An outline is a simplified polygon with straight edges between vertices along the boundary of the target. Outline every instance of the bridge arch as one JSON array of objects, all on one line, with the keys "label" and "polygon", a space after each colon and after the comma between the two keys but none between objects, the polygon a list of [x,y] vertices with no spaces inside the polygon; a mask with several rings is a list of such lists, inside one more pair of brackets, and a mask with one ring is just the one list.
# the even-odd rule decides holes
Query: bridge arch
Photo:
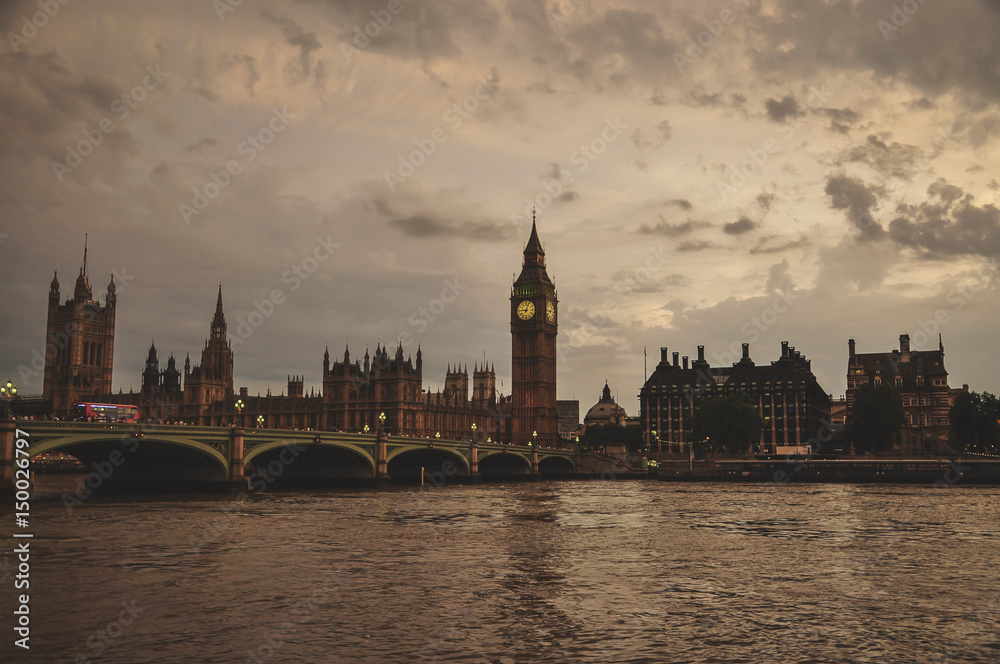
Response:
[{"label": "bridge arch", "polygon": [[538,472],[545,476],[555,476],[572,475],[577,471],[574,462],[568,457],[556,455],[552,455],[541,458],[538,463]]},{"label": "bridge arch", "polygon": [[263,481],[265,485],[280,479],[316,481],[358,480],[375,478],[375,461],[363,447],[341,440],[333,439],[309,440],[302,437],[272,440],[254,445],[244,452],[244,462],[251,486],[257,481]]},{"label": "bridge arch", "polygon": [[478,460],[478,466],[479,474],[484,477],[504,477],[530,475],[532,468],[531,458],[521,452],[504,449],[491,451],[481,451]]},{"label": "bridge arch", "polygon": [[98,470],[110,483],[163,481],[167,474],[171,481],[201,481],[210,482],[225,481],[229,474],[229,463],[224,453],[215,447],[188,437],[160,434],[136,436],[130,433],[111,435],[107,432],[71,434],[44,439],[28,448],[32,456],[43,453],[58,451],[75,457],[83,463],[88,473]]},{"label": "bridge arch", "polygon": [[420,478],[421,467],[423,468],[426,478],[436,484],[443,484],[456,478],[464,478],[470,476],[470,464],[468,458],[455,449],[438,446],[417,445],[394,448],[387,455],[387,471],[390,477],[397,480],[416,480]]}]

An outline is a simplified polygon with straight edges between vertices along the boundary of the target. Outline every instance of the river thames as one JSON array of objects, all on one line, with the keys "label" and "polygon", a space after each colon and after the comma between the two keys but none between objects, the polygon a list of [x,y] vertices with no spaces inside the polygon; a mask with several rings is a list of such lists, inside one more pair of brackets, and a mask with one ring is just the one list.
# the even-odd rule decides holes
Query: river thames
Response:
[{"label": "river thames", "polygon": [[[68,510],[60,497],[76,483],[73,476],[39,476],[31,508],[31,649],[13,654],[17,662],[195,663],[200,662],[866,662],[997,662],[1000,654],[1000,488],[955,486],[690,484],[605,480],[276,492],[240,498],[227,495],[94,497]],[[18,564],[8,545],[3,558],[6,642],[0,652],[13,653],[11,578]],[[5,539],[10,542],[12,517],[4,511]]]}]

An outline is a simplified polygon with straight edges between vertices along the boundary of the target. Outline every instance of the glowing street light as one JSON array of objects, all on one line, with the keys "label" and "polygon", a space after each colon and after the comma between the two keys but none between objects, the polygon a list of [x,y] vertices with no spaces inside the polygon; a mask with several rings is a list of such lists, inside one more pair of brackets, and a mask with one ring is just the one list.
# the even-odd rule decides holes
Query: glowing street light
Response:
[{"label": "glowing street light", "polygon": [[264,416],[259,414],[257,417],[257,424],[259,428],[263,428],[265,419],[264,420]]},{"label": "glowing street light", "polygon": [[[534,440],[536,444],[537,442],[537,435],[538,437],[537,431],[533,431],[532,435]],[[529,446],[533,444],[532,441],[529,441]]]},{"label": "glowing street light", "polygon": [[380,431],[384,431],[384,425],[386,418],[385,412],[381,412],[378,418],[380,422]]},{"label": "glowing street light", "polygon": [[472,431],[472,438],[474,442],[476,439],[477,424],[476,423],[472,423],[471,427]]},{"label": "glowing street light", "polygon": [[0,388],[0,393],[6,398],[6,419],[13,419],[10,403],[11,399],[15,397],[17,393],[16,385],[12,381],[8,380]]},{"label": "glowing street light", "polygon": [[238,417],[237,418],[241,425],[243,424],[242,419],[242,412],[245,406],[244,402],[239,398],[234,405],[237,412]]},{"label": "glowing street light", "polygon": [[363,428],[365,434],[368,434],[369,432],[369,425],[367,424],[365,424]]}]

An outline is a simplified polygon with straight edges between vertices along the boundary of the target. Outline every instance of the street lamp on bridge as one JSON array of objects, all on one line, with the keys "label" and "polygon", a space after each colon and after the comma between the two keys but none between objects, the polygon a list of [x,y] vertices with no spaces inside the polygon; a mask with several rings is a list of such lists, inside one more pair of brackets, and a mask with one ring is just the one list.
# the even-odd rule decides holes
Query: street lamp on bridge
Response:
[{"label": "street lamp on bridge", "polygon": [[263,428],[265,419],[263,415],[259,414],[256,419],[258,428]]},{"label": "street lamp on bridge", "polygon": [[6,419],[13,419],[10,403],[11,399],[17,394],[17,389],[15,384],[8,379],[5,384],[0,387],[0,393],[6,398],[6,413],[5,415]]},{"label": "street lamp on bridge", "polygon": [[537,431],[533,431],[532,435],[533,437],[533,441],[535,442],[529,441],[529,445],[537,444],[537,435],[538,437]]},{"label": "street lamp on bridge", "polygon": [[380,423],[379,428],[380,432],[384,432],[384,425],[386,418],[385,412],[381,412],[378,417]]},{"label": "street lamp on bridge", "polygon": [[234,406],[237,412],[237,419],[241,427],[245,424],[242,419],[242,412],[245,406],[244,402],[240,398],[235,402]]},{"label": "street lamp on bridge", "polygon": [[471,427],[472,431],[472,439],[474,443],[476,440],[476,434],[477,428],[478,428],[476,423],[472,423]]}]

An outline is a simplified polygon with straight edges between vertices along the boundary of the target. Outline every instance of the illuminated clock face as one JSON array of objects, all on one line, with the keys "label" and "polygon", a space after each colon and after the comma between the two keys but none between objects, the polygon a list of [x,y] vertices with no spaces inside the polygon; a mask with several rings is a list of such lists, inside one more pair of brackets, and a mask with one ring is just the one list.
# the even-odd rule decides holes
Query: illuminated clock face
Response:
[{"label": "illuminated clock face", "polygon": [[555,303],[549,300],[546,304],[546,315],[548,323],[554,323],[556,318],[556,312]]},{"label": "illuminated clock face", "polygon": [[535,310],[534,304],[530,301],[523,301],[518,305],[517,312],[519,317],[523,320],[529,320],[534,316]]}]

